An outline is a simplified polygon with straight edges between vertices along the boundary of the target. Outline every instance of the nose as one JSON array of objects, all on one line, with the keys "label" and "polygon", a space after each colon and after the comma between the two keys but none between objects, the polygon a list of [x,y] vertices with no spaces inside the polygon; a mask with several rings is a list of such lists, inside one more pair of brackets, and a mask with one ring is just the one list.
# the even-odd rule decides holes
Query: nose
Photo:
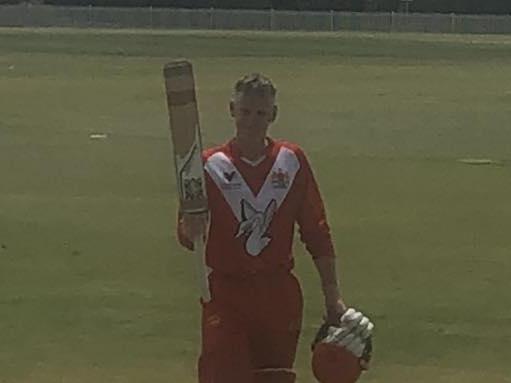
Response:
[{"label": "nose", "polygon": [[244,116],[243,121],[242,119],[242,124],[245,129],[251,129],[253,126],[257,124],[256,121],[256,119],[252,116]]}]

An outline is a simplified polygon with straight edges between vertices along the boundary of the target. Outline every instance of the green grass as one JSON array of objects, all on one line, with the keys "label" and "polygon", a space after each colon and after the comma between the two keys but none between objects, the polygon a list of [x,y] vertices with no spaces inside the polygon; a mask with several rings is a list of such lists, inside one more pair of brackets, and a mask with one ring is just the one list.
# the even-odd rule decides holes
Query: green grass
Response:
[{"label": "green grass", "polygon": [[[224,141],[233,131],[226,109],[232,83],[245,72],[261,71],[273,77],[279,89],[280,114],[272,134],[299,142],[308,152],[323,191],[336,241],[344,293],[348,301],[372,315],[377,327],[374,369],[363,377],[363,382],[510,383],[511,332],[509,235],[511,174],[508,166],[468,166],[455,161],[462,156],[510,160],[511,85],[511,37],[399,34],[329,33],[165,32],[2,29],[0,33],[0,383],[107,382],[194,382],[194,367],[199,345],[197,300],[191,258],[175,244],[175,196],[161,68],[170,58],[189,57],[196,66],[203,131],[207,145]],[[306,303],[304,334],[297,363],[301,383],[313,382],[308,367],[308,344],[321,315],[321,298],[315,273],[300,244],[296,244],[297,272],[304,284]],[[89,140],[89,133],[108,133],[106,140]]]}]

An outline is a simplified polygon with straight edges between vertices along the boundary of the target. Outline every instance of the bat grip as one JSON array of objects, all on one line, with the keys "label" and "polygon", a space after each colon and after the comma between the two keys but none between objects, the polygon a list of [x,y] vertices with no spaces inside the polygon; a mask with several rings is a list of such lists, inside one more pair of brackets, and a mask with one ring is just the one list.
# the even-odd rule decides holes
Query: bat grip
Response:
[{"label": "bat grip", "polygon": [[211,295],[209,286],[208,275],[208,269],[206,264],[205,255],[205,249],[204,240],[201,235],[194,240],[194,254],[196,262],[196,268],[197,276],[201,297],[203,302],[206,303],[211,300]]}]

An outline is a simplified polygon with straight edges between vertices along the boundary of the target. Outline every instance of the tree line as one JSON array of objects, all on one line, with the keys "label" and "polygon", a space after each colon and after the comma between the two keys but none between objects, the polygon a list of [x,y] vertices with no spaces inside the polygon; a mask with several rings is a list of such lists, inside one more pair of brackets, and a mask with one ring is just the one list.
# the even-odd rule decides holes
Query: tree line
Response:
[{"label": "tree line", "polygon": [[9,0],[0,0],[0,4],[10,3],[33,2],[41,4],[46,4],[68,6],[84,6],[147,7],[211,8],[228,9],[265,9],[288,10],[309,10],[313,11],[328,10],[360,12],[380,12],[403,11],[426,13],[488,14],[511,14],[511,0],[27,0],[23,1]]}]

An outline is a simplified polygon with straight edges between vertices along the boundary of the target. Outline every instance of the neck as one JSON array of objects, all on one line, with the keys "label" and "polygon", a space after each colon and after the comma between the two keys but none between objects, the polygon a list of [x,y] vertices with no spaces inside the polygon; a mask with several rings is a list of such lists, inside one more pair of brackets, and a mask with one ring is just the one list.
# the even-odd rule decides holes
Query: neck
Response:
[{"label": "neck", "polygon": [[236,141],[239,148],[241,156],[251,161],[257,160],[264,155],[265,150],[266,146],[266,139],[264,138],[260,140],[251,140],[249,141],[241,139],[237,136]]}]

